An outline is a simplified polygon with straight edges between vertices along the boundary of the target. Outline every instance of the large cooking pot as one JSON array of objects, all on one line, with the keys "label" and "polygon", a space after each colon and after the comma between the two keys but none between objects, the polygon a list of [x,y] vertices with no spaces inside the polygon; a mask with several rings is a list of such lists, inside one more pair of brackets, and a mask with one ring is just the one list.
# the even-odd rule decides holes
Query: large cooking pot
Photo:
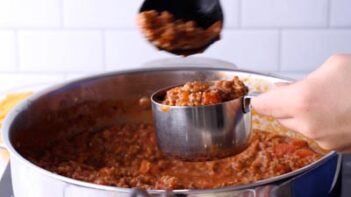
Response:
[{"label": "large cooking pot", "polygon": [[[172,67],[147,68],[102,74],[63,84],[37,93],[11,111],[3,126],[3,135],[6,146],[10,152],[11,170],[15,197],[96,197],[139,196],[137,190],[99,185],[80,181],[54,174],[33,164],[24,157],[26,151],[31,150],[40,151],[48,141],[79,132],[89,130],[98,130],[124,122],[152,122],[150,109],[141,109],[136,107],[139,97],[150,96],[156,89],[193,80],[207,80],[207,81],[232,78],[233,75],[238,75],[249,85],[251,90],[263,91],[269,88],[271,83],[288,80],[283,78],[265,74],[237,69],[233,67],[215,68],[208,66],[199,67],[188,62],[186,67],[180,67],[174,63]],[[329,152],[319,160],[294,172],[244,185],[228,187],[220,189],[192,190],[174,190],[172,196],[190,196],[194,197],[215,196],[326,196],[333,188],[339,172],[340,158],[335,152]],[[120,110],[112,111],[108,103],[119,103],[129,107],[128,113]],[[276,127],[275,123],[260,121],[258,127]],[[164,194],[164,190],[147,190],[148,194],[156,196]]]}]

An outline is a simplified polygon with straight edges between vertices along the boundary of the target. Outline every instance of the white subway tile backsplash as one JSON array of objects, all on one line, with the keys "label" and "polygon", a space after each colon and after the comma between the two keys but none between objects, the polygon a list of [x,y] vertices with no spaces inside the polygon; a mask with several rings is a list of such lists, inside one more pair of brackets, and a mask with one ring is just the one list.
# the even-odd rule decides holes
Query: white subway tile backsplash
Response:
[{"label": "white subway tile backsplash", "polygon": [[242,26],[247,27],[318,27],[327,25],[327,12],[328,0],[261,0],[242,0],[241,21]]},{"label": "white subway tile backsplash", "polygon": [[[128,1],[128,3],[121,3],[120,1],[112,0],[63,0],[64,20],[64,25],[68,27],[113,27],[132,28],[136,28],[136,15],[143,1],[144,0],[138,0]],[[222,8],[224,12],[225,16],[225,27],[238,27],[239,4],[239,0],[221,0]]]},{"label": "white subway tile backsplash", "polygon": [[19,44],[20,66],[21,71],[59,72],[84,71],[94,71],[103,69],[103,49],[102,33],[99,31],[19,31]]},{"label": "white subway tile backsplash", "polygon": [[[174,56],[168,53],[159,51],[146,41],[137,29],[136,22],[136,15],[144,0],[121,1],[117,0],[0,0],[0,83],[2,88],[4,83],[20,85],[22,83],[34,81],[35,77],[41,78],[50,72],[49,78],[58,73],[60,79],[68,80],[87,75],[113,70],[135,68],[151,60],[165,58]],[[299,79],[316,68],[331,55],[338,52],[351,53],[351,0],[220,0],[224,14],[224,21],[225,29],[222,35],[222,39],[209,48],[206,52],[197,56],[209,57],[226,60],[237,64],[240,68],[282,74]],[[14,78],[14,82],[6,82],[12,80],[7,75]],[[4,76],[7,81],[1,80]]]},{"label": "white subway tile backsplash", "polygon": [[136,67],[140,66],[147,61],[160,58],[170,57],[171,55],[165,52],[159,51],[148,42],[146,40],[141,33],[136,31],[131,30],[127,30],[121,31],[110,31],[106,32],[105,37],[105,57],[108,70],[125,69]]},{"label": "white subway tile backsplash", "polygon": [[226,60],[235,63],[239,68],[264,71],[276,70],[278,66],[278,49],[279,45],[278,40],[278,31],[274,30],[261,30],[257,31],[247,30],[225,30],[222,35],[221,40],[216,43],[207,50],[202,56],[206,56]]},{"label": "white subway tile backsplash", "polygon": [[50,85],[62,82],[63,82],[64,76],[59,74],[54,74],[44,73],[40,74],[20,73],[3,73],[1,74],[0,75],[0,84],[2,84],[0,87],[0,92],[9,91],[21,91],[17,89],[20,89],[31,90],[31,86],[34,89],[38,87],[45,86],[50,86]]},{"label": "white subway tile backsplash", "polygon": [[60,11],[59,0],[0,0],[0,27],[58,27],[60,23]]},{"label": "white subway tile backsplash", "polygon": [[221,0],[221,5],[223,10],[224,16],[224,25],[226,28],[237,27],[238,27],[239,23],[239,19],[240,9],[239,11],[240,0]]},{"label": "white subway tile backsplash", "polygon": [[351,27],[351,0],[329,0],[331,1],[330,14],[330,22],[331,26],[344,26]]},{"label": "white subway tile backsplash", "polygon": [[141,0],[124,1],[116,0],[61,0],[64,1],[64,25],[70,27],[121,27],[136,28],[136,15],[143,1]]},{"label": "white subway tile backsplash", "polygon": [[16,52],[15,33],[12,31],[0,31],[0,71],[12,71],[16,70]]},{"label": "white subway tile backsplash", "polygon": [[351,53],[351,30],[285,30],[282,34],[282,54],[281,58],[282,62],[282,71],[310,71],[316,68],[322,64],[328,57],[335,53]]}]

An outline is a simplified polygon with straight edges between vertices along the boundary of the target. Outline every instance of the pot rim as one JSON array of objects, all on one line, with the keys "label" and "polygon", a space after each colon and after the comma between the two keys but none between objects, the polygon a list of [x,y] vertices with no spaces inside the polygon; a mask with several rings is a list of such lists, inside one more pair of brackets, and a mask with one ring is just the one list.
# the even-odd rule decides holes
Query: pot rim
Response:
[{"label": "pot rim", "polygon": [[[61,88],[77,83],[99,79],[107,77],[110,77],[121,74],[134,74],[141,73],[145,74],[157,71],[165,72],[169,71],[196,70],[221,71],[226,72],[226,71],[257,75],[264,77],[269,77],[275,79],[289,81],[295,81],[289,78],[270,73],[267,74],[259,72],[235,68],[224,68],[202,67],[195,67],[187,66],[185,67],[172,67],[162,68],[158,67],[152,68],[137,68],[98,74],[81,78],[49,87],[35,93],[27,99],[16,106],[11,110],[5,119],[2,130],[3,139],[6,147],[9,152],[11,157],[14,157],[27,166],[42,174],[61,181],[67,183],[86,188],[127,193],[132,192],[133,188],[124,188],[112,186],[101,185],[78,180],[53,173],[34,164],[25,158],[15,149],[10,140],[10,136],[9,134],[12,122],[14,121],[18,114],[22,112],[34,101],[44,95]],[[211,193],[248,189],[285,179],[302,173],[321,165],[334,155],[338,153],[331,151],[318,160],[308,165],[294,171],[270,178],[257,181],[252,183],[234,186],[230,186],[214,189],[179,189],[171,191],[174,193],[206,193],[213,192]],[[151,194],[160,194],[166,190],[146,190]]]}]

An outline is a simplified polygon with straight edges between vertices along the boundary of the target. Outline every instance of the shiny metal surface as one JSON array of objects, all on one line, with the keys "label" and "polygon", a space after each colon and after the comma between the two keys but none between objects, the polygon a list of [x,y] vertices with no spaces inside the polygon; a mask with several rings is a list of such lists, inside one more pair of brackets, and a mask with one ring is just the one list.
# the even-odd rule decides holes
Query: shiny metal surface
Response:
[{"label": "shiny metal surface", "polygon": [[[141,97],[149,95],[160,88],[182,83],[191,80],[198,80],[207,81],[225,79],[230,79],[234,75],[247,76],[272,82],[284,81],[284,79],[258,73],[234,69],[196,68],[184,68],[174,67],[172,68],[142,69],[104,74],[90,77],[56,86],[37,93],[29,99],[15,107],[8,115],[3,126],[3,138],[11,156],[11,170],[15,197],[97,197],[130,197],[133,190],[128,188],[121,188],[94,184],[72,179],[55,174],[41,168],[28,161],[23,155],[25,150],[43,150],[42,143],[69,133],[100,130],[109,126],[123,122],[152,122],[150,110],[132,109],[127,112],[106,110],[98,115],[95,109],[102,110],[100,106],[95,103],[112,103],[127,100],[137,100]],[[328,192],[337,173],[338,159],[336,152],[330,152],[318,161],[293,172],[248,184],[217,189],[199,190],[173,190],[174,196],[206,197],[211,196],[242,196],[246,194],[253,196],[263,195],[263,188],[274,188],[286,180],[295,177],[300,177],[299,180],[310,188],[319,188],[318,194]],[[163,195],[164,190],[147,190],[148,194],[155,196]],[[294,190],[289,190],[289,196],[297,196],[292,194]],[[294,184],[288,183],[289,188],[293,188]],[[136,101],[129,106],[138,105]],[[79,109],[73,113],[71,109]],[[88,121],[89,125],[83,123]],[[320,169],[324,173],[319,173]]]},{"label": "shiny metal surface", "polygon": [[226,61],[212,58],[204,57],[195,57],[192,56],[188,57],[181,57],[165,58],[154,60],[148,61],[141,65],[142,67],[147,68],[166,68],[173,67],[182,68],[186,67],[197,68],[205,68],[203,67],[216,69],[218,68],[231,70],[232,69],[237,69],[237,66],[231,62]]},{"label": "shiny metal surface", "polygon": [[153,116],[155,124],[158,144],[159,148],[165,155],[178,158],[183,160],[194,161],[212,160],[225,157],[239,153],[247,146],[251,131],[251,114],[250,107],[246,105],[244,112],[244,102],[250,98],[246,96],[219,104],[202,106],[173,106],[161,104],[164,98],[166,93],[170,88],[166,88],[155,92],[151,97]]},{"label": "shiny metal surface", "polygon": [[[46,83],[36,83],[28,85],[26,85],[14,88],[11,88],[4,91],[0,92],[0,100],[5,99],[5,97],[9,94],[17,93],[30,92],[35,92],[39,90],[41,90],[50,86],[50,83],[48,82]],[[0,149],[2,149],[6,150],[6,148],[4,143],[0,138]],[[0,126],[0,134],[3,133],[1,132],[2,128]]]}]

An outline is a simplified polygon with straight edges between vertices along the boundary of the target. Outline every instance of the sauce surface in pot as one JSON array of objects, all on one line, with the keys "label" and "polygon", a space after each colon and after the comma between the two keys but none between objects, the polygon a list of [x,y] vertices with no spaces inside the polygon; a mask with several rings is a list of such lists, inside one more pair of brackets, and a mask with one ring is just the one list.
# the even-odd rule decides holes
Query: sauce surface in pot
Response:
[{"label": "sauce surface in pot", "polygon": [[41,167],[58,174],[76,179],[99,184],[129,188],[136,187],[147,189],[194,189],[217,188],[249,183],[279,175],[298,169],[320,158],[322,154],[315,151],[309,147],[308,143],[302,140],[275,134],[270,132],[254,130],[249,147],[238,155],[219,160],[203,162],[187,162],[164,157],[158,149],[156,143],[155,130],[152,124],[126,124],[121,126],[110,128],[100,132],[85,132],[54,143],[40,156],[31,156],[30,160]]}]

